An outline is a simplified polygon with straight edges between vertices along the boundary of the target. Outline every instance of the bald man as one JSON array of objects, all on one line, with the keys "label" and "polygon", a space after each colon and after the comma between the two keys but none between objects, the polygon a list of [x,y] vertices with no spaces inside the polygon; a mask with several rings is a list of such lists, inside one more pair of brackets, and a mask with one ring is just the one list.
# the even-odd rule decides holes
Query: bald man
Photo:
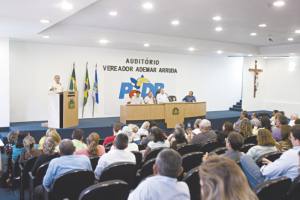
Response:
[{"label": "bald man", "polygon": [[54,78],[54,80],[52,86],[50,87],[50,91],[57,93],[63,92],[63,88],[61,83],[60,82],[60,77],[59,75],[55,75]]}]

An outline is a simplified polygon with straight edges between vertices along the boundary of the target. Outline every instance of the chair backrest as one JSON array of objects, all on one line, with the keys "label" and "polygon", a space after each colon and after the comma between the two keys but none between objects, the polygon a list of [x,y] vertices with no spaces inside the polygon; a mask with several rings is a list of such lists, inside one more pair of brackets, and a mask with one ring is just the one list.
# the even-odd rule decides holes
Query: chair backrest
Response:
[{"label": "chair backrest", "polygon": [[141,152],[137,151],[132,151],[132,152],[135,156],[136,160],[136,165],[138,170],[140,168],[142,163],[143,155]]},{"label": "chair backrest", "polygon": [[146,162],[151,159],[156,158],[160,151],[163,151],[161,150],[165,149],[165,147],[159,147],[161,148],[156,148],[150,151],[146,156],[144,160],[144,162]]},{"label": "chair backrest", "polygon": [[21,172],[22,177],[21,178],[22,183],[24,188],[26,188],[28,186],[29,182],[29,174],[28,174],[31,170],[33,166],[34,165],[37,158],[38,157],[34,157],[30,158],[26,161],[24,162],[22,171]]},{"label": "chair backrest", "polygon": [[204,145],[203,146],[201,149],[201,152],[207,153],[205,152],[210,152],[222,146],[220,143],[216,142],[209,142]]},{"label": "chair backrest", "polygon": [[94,156],[96,157],[91,157],[89,158],[91,163],[92,168],[94,171],[98,163],[98,161],[100,157],[98,156]]},{"label": "chair backrest", "polygon": [[249,143],[257,145],[257,136],[254,135],[252,136],[247,137],[244,141],[244,144],[249,144]]},{"label": "chair backrest", "polygon": [[183,177],[182,181],[186,182],[189,188],[191,200],[201,200],[200,189],[200,184],[199,171],[199,167],[196,167],[191,170]]},{"label": "chair backrest", "polygon": [[139,151],[144,150],[146,149],[146,145],[142,144],[138,144],[138,147]]},{"label": "chair backrest", "polygon": [[111,180],[109,181],[105,181],[91,186],[87,188],[82,191],[79,197],[79,200],[126,200],[128,197],[130,189],[128,184],[125,182],[121,180]]},{"label": "chair backrest", "polygon": [[111,180],[115,179],[122,180],[128,183],[131,189],[132,188],[133,188],[135,180],[137,168],[135,163],[127,162],[118,162],[110,165],[104,169],[99,178],[99,182]]},{"label": "chair backrest", "polygon": [[290,179],[286,177],[281,177],[276,179],[267,181],[257,186],[257,187],[255,190],[255,191],[257,195],[260,200],[286,200],[287,194],[288,191],[291,185],[291,179]]},{"label": "chair backrest", "polygon": [[276,152],[278,151],[274,152],[273,152],[265,154],[259,157],[256,162],[259,167],[260,167],[264,164],[262,164],[262,159],[265,158],[273,162],[274,161],[279,158],[282,154],[282,152]]},{"label": "chair backrest", "polygon": [[216,149],[211,152],[218,154],[216,155],[219,155],[224,154],[227,150],[227,148],[225,147],[220,147]]},{"label": "chair backrest", "polygon": [[65,198],[67,198],[71,200],[77,200],[81,191],[90,186],[94,183],[94,175],[93,171],[83,170],[73,170],[64,174],[63,174],[56,179],[53,184],[50,191],[50,199],[61,200]]},{"label": "chair backrest", "polygon": [[244,144],[241,148],[240,151],[246,153],[247,153],[250,148],[254,146],[255,146],[257,145],[250,143],[246,143],[248,144]]},{"label": "chair backrest", "polygon": [[187,172],[194,168],[199,166],[202,162],[203,153],[201,152],[191,152],[193,153],[186,154],[183,156],[182,157],[182,166],[185,172]]},{"label": "chair backrest", "polygon": [[197,144],[187,144],[178,149],[176,150],[182,155],[183,155],[194,152],[201,152],[201,146]]},{"label": "chair backrest", "polygon": [[50,161],[45,163],[44,163],[38,167],[37,171],[36,169],[34,184],[35,186],[38,185],[42,184],[43,178],[45,175],[49,165]]},{"label": "chair backrest", "polygon": [[178,100],[177,99],[176,96],[172,95],[169,95],[168,98],[170,102],[174,102]]},{"label": "chair backrest", "polygon": [[287,195],[287,199],[290,200],[298,200],[300,196],[300,174],[293,182],[291,186],[288,191]]},{"label": "chair backrest", "polygon": [[140,180],[142,180],[147,177],[153,175],[153,166],[155,162],[156,159],[154,158],[152,159],[151,159],[144,163],[142,167],[141,168],[138,173],[140,177]]}]

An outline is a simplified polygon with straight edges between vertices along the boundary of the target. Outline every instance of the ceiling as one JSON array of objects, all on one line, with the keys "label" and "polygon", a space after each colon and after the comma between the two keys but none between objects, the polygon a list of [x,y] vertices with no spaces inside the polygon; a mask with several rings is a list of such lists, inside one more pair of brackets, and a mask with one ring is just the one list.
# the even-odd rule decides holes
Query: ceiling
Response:
[{"label": "ceiling", "polygon": [[[276,54],[289,53],[290,49],[285,47],[291,46],[294,52],[298,50],[300,35],[293,32],[300,27],[300,0],[285,0],[286,4],[283,8],[276,8],[272,6],[273,0],[162,0],[64,0],[73,3],[74,9],[70,11],[62,11],[57,5],[63,0],[28,0],[24,1],[16,0],[2,1],[0,3],[0,37],[9,37],[15,40],[21,40],[73,45],[136,50],[158,51],[176,53],[191,53],[187,50],[190,46],[196,50],[192,53],[205,54],[215,53],[218,49],[229,55],[268,54],[270,48],[282,49],[286,52],[276,51]],[[153,3],[154,8],[150,10],[144,10],[141,5],[146,2]],[[218,22],[211,20],[214,15],[222,15],[222,20]],[[108,44],[102,45],[97,41],[103,38],[110,40]],[[38,21],[43,18],[49,19],[52,23],[42,24]],[[178,19],[180,24],[174,27],[170,23],[173,19]],[[113,17],[108,14],[112,10],[116,10],[119,14]],[[222,26],[223,31],[219,32],[214,31],[216,26]],[[268,24],[264,29],[257,26],[262,23]],[[294,37],[294,42],[287,41],[288,37]],[[150,47],[144,48],[143,43],[149,43]],[[251,32],[256,32],[258,36],[250,36]],[[46,34],[51,38],[45,39],[41,37]]]}]

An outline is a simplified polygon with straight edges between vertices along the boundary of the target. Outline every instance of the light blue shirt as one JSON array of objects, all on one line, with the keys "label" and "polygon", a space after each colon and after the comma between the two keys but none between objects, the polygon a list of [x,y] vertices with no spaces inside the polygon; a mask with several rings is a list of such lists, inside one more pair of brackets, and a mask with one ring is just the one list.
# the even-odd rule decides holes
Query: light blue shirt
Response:
[{"label": "light blue shirt", "polygon": [[296,146],[282,154],[279,159],[278,159],[271,163],[261,168],[261,171],[266,180],[274,179],[283,176],[285,176],[292,179],[293,181],[299,174],[299,168],[300,170],[299,163],[299,157],[298,153],[300,150],[300,146]]},{"label": "light blue shirt", "polygon": [[165,176],[157,175],[148,178],[138,185],[138,186],[134,191],[130,193],[128,200],[161,200],[159,199],[168,200],[190,200],[190,196],[189,189],[186,183],[184,182],[179,182],[176,178],[172,178]]},{"label": "light blue shirt", "polygon": [[88,157],[83,155],[70,155],[66,156],[62,156],[58,158],[55,158],[50,161],[49,166],[43,180],[43,186],[48,189],[50,189],[55,179],[57,178],[61,175],[72,170],[80,169],[81,170],[88,170],[92,171],[92,169],[90,161]]}]

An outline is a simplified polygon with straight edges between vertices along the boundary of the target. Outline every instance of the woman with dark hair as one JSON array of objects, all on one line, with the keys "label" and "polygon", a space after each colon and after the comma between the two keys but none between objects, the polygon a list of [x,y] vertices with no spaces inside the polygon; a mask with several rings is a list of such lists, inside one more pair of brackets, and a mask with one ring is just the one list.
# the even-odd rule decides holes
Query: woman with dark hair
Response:
[{"label": "woman with dark hair", "polygon": [[290,135],[290,133],[292,129],[292,127],[288,125],[282,125],[281,128],[281,134],[282,140],[278,142],[279,144],[279,148],[281,152],[286,151],[292,148],[293,147],[291,141],[289,137]]},{"label": "woman with dark hair", "polygon": [[19,156],[20,156],[24,149],[23,140],[27,135],[28,134],[23,133],[19,133],[18,131],[10,133],[14,135],[13,137],[15,141],[14,142],[12,148],[12,158],[13,162],[16,162]]},{"label": "woman with dark hair", "polygon": [[229,136],[227,135],[234,130],[233,127],[233,123],[229,122],[230,121],[225,121],[222,127],[222,131],[217,134],[217,139],[219,143],[225,145],[225,138]]},{"label": "woman with dark hair", "polygon": [[144,157],[145,156],[152,150],[157,148],[166,147],[170,147],[170,144],[165,135],[161,129],[157,127],[152,127],[150,130],[150,134],[152,141],[148,142],[146,149],[144,153]]},{"label": "woman with dark hair", "polygon": [[187,144],[188,143],[186,137],[184,129],[180,128],[176,128],[173,134],[174,139],[171,143],[171,149],[172,147],[175,151],[176,150],[181,147]]},{"label": "woman with dark hair", "polygon": [[271,122],[268,116],[262,116],[261,121],[261,127],[269,130],[270,132],[271,130],[271,126],[272,128],[271,123]]},{"label": "woman with dark hair", "polygon": [[240,124],[240,131],[239,131],[241,135],[245,138],[252,136],[252,126],[249,119],[246,118],[242,120]]}]

